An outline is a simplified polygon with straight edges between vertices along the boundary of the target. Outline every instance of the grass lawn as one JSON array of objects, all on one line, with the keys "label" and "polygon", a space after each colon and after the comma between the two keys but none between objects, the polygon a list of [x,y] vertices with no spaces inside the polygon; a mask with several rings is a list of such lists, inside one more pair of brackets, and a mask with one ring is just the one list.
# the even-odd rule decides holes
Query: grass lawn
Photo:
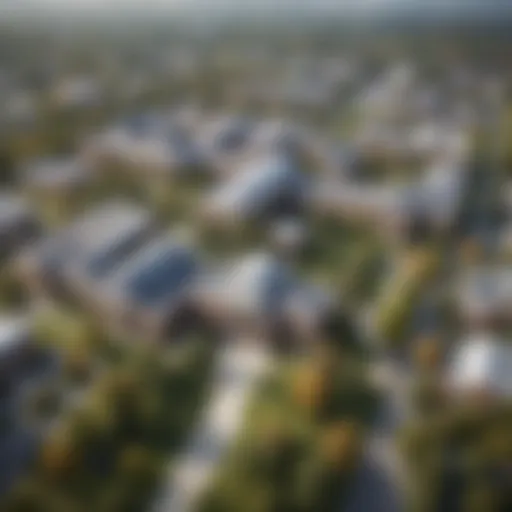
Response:
[{"label": "grass lawn", "polygon": [[353,473],[358,464],[366,425],[371,421],[378,399],[376,394],[367,384],[363,368],[357,360],[331,357],[328,369],[319,360],[313,358],[282,361],[260,386],[247,409],[245,423],[226,460],[199,507],[200,512],[236,510],[248,510],[256,512],[305,512],[336,510],[343,498],[344,491],[349,488]]}]

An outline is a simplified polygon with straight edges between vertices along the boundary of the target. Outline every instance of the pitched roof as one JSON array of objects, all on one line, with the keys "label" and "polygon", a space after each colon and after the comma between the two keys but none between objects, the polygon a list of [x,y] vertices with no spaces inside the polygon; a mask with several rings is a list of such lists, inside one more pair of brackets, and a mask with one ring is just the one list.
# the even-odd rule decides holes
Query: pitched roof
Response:
[{"label": "pitched roof", "polygon": [[193,249],[180,241],[174,236],[170,235],[155,240],[137,251],[119,270],[106,285],[106,292],[119,293],[135,303],[147,306],[155,306],[165,303],[179,295],[185,290],[199,271],[199,262]]},{"label": "pitched roof", "polygon": [[139,206],[120,200],[112,200],[96,209],[88,212],[51,238],[45,239],[39,247],[38,251],[43,260],[43,265],[58,266],[64,265],[74,267],[86,268],[88,272],[103,274],[103,270],[116,264],[125,254],[117,256],[117,249],[122,246],[149,226],[151,219],[150,213]]},{"label": "pitched roof", "polygon": [[249,255],[226,268],[222,274],[222,280],[219,280],[219,295],[222,301],[230,304],[234,310],[240,311],[251,314],[269,313],[276,312],[282,305],[285,298],[295,287],[295,279],[290,269],[282,262],[275,257],[268,253],[258,252]]},{"label": "pitched roof", "polygon": [[303,193],[304,178],[295,166],[292,160],[281,155],[269,155],[248,164],[230,180],[212,192],[209,199],[211,205],[216,209],[250,215],[258,213],[267,203],[279,197],[283,192],[295,193],[299,195]]}]

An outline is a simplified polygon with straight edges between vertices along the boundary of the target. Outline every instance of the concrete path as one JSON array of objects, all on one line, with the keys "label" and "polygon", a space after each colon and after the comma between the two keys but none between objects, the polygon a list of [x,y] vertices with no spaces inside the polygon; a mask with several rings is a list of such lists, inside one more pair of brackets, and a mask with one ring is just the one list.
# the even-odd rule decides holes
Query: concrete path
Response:
[{"label": "concrete path", "polygon": [[204,412],[204,415],[183,454],[173,465],[173,470],[161,494],[155,503],[154,512],[193,512],[198,500],[206,489],[213,475],[226,454],[243,421],[247,402],[255,386],[271,365],[271,357],[264,342],[255,341],[253,342],[241,341],[227,344],[218,355],[212,386],[212,394]]}]

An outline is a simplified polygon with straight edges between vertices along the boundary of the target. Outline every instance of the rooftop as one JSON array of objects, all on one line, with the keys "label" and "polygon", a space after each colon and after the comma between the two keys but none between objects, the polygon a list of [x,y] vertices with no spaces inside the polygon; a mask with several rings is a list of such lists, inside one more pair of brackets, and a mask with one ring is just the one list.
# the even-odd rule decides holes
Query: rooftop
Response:
[{"label": "rooftop", "polygon": [[450,368],[449,381],[453,389],[457,391],[466,391],[483,389],[501,395],[512,396],[512,373],[510,369],[512,365],[512,345],[506,343],[499,339],[487,334],[473,334],[461,343],[456,352]]},{"label": "rooftop", "polygon": [[171,299],[182,292],[197,272],[199,263],[193,250],[170,235],[156,240],[142,248],[120,268],[119,272],[114,275],[106,288],[111,288],[127,296],[138,304],[156,306]]}]

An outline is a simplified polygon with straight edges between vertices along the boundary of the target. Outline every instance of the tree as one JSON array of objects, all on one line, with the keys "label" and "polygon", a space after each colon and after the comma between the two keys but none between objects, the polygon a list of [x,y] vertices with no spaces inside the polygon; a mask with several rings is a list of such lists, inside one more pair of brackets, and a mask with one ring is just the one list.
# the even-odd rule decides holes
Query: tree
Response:
[{"label": "tree", "polygon": [[291,473],[300,453],[300,444],[299,440],[293,432],[280,420],[274,419],[264,423],[260,429],[253,447],[252,459],[254,464],[255,473],[256,477],[263,477],[263,480],[281,486],[289,484]]},{"label": "tree", "polygon": [[316,416],[322,413],[327,403],[330,391],[329,375],[325,372],[323,372],[320,365],[314,365],[310,364],[305,364],[295,373],[292,384],[292,390],[293,396],[297,404],[310,415]]},{"label": "tree", "polygon": [[160,469],[157,457],[149,450],[143,446],[139,445],[129,445],[120,452],[117,465],[117,474],[120,482],[129,490],[132,502],[142,505],[156,484]]},{"label": "tree", "polygon": [[28,477],[23,479],[15,486],[7,497],[4,503],[0,503],[5,512],[52,512],[52,497],[42,483],[33,478]]},{"label": "tree", "polygon": [[42,447],[41,454],[41,465],[45,476],[51,479],[60,480],[67,477],[79,466],[81,458],[76,442],[69,428],[61,428],[46,439]]},{"label": "tree", "polygon": [[353,470],[356,464],[360,461],[363,445],[363,439],[361,427],[354,422],[346,421],[343,421],[327,426],[321,434],[320,441],[320,449],[322,457],[333,470],[344,473]]},{"label": "tree", "polygon": [[72,382],[81,384],[87,382],[91,376],[92,368],[92,356],[87,347],[81,346],[73,347],[64,355],[64,368],[65,374],[69,377]]},{"label": "tree", "polygon": [[398,267],[396,274],[391,277],[384,292],[377,310],[376,327],[381,337],[386,341],[393,344],[398,344],[403,341],[408,328],[412,313],[423,288],[436,274],[439,270],[441,261],[439,252],[430,247],[422,247],[410,251],[403,262]]}]

